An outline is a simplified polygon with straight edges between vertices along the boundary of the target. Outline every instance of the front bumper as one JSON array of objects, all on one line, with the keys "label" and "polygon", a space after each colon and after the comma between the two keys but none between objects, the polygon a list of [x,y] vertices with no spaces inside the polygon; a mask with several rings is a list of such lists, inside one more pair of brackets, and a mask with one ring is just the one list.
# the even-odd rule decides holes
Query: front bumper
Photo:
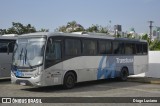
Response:
[{"label": "front bumper", "polygon": [[41,82],[41,76],[40,75],[34,78],[35,77],[27,78],[18,78],[13,74],[15,73],[11,72],[11,82],[12,84],[16,84],[28,86],[33,86],[37,87],[44,86]]}]

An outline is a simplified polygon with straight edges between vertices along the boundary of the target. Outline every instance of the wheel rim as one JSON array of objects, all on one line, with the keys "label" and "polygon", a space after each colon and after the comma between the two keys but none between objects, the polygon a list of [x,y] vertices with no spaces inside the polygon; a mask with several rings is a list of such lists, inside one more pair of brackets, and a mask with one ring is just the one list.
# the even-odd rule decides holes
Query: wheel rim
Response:
[{"label": "wheel rim", "polygon": [[122,79],[125,80],[126,80],[127,77],[127,73],[125,69],[122,74]]},{"label": "wheel rim", "polygon": [[66,81],[66,85],[69,87],[72,87],[74,84],[74,79],[71,75],[69,76],[68,77]]}]

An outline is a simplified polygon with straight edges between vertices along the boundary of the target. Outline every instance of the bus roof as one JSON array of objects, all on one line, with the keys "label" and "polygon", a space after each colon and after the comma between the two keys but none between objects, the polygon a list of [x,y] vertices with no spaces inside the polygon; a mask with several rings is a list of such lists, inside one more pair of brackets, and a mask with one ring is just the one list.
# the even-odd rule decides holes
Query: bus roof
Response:
[{"label": "bus roof", "polygon": [[20,38],[27,37],[44,37],[48,36],[46,37],[55,36],[62,36],[66,37],[64,36],[68,37],[67,36],[72,37],[76,37],[91,38],[103,39],[118,40],[133,41],[135,41],[148,42],[145,40],[134,39],[122,38],[118,38],[114,37],[111,35],[104,34],[100,33],[77,33],[73,32],[75,33],[70,33],[56,32],[38,32],[34,33],[24,34],[19,36]]},{"label": "bus roof", "polygon": [[16,40],[17,38],[17,36],[0,36],[0,39],[7,39],[12,40],[10,39]]}]

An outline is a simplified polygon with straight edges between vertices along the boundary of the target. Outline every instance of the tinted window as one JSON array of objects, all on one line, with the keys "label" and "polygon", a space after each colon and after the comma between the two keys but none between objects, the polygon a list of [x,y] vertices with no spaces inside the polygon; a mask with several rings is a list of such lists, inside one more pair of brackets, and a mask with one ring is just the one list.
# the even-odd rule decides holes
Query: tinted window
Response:
[{"label": "tinted window", "polygon": [[83,54],[88,55],[95,55],[97,52],[97,46],[96,41],[90,40],[83,40]]},{"label": "tinted window", "polygon": [[60,61],[62,57],[61,46],[61,40],[56,39],[58,40],[56,40],[51,38],[48,40],[46,51],[46,60],[45,67],[47,68]]},{"label": "tinted window", "polygon": [[66,56],[76,56],[81,54],[81,41],[80,40],[72,39],[66,39],[65,42],[65,52]]},{"label": "tinted window", "polygon": [[135,44],[133,43],[126,43],[125,46],[125,54],[135,54]]},{"label": "tinted window", "polygon": [[14,48],[15,40],[2,40],[1,38],[0,43],[0,53],[7,53],[7,46],[9,46],[9,52],[13,52]]},{"label": "tinted window", "polygon": [[116,54],[124,54],[124,43],[122,42],[113,42],[113,53]]},{"label": "tinted window", "polygon": [[143,54],[147,54],[148,53],[148,49],[147,44],[143,44]]},{"label": "tinted window", "polygon": [[136,54],[142,54],[143,50],[142,48],[142,44],[136,44]]},{"label": "tinted window", "polygon": [[99,53],[102,54],[111,54],[111,42],[109,41],[99,41]]}]

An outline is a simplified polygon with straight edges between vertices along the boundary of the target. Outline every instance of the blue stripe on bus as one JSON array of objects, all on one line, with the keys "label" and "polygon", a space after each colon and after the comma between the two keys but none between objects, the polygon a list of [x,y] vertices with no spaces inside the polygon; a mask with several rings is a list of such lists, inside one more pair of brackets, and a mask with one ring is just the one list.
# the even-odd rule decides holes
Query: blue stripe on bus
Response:
[{"label": "blue stripe on bus", "polygon": [[[105,79],[110,78],[115,78],[116,74],[116,69],[115,71],[116,63],[115,62],[117,61],[113,61],[112,59],[112,61],[106,56],[102,56],[101,60],[100,60],[98,68],[97,79],[99,79],[103,78],[103,75]],[[105,61],[105,67],[102,67],[102,66]]]}]

